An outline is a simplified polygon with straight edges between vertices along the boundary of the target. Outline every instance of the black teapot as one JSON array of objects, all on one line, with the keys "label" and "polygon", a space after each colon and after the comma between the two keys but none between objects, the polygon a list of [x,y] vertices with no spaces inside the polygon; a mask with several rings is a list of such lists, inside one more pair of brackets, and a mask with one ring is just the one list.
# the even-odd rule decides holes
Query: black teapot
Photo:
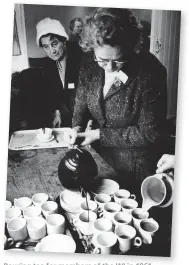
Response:
[{"label": "black teapot", "polygon": [[75,190],[82,188],[87,191],[88,191],[91,182],[98,173],[97,165],[91,154],[86,150],[85,149],[81,149],[77,147],[68,151],[64,157],[61,161],[58,168],[58,176],[61,183],[66,189]]}]

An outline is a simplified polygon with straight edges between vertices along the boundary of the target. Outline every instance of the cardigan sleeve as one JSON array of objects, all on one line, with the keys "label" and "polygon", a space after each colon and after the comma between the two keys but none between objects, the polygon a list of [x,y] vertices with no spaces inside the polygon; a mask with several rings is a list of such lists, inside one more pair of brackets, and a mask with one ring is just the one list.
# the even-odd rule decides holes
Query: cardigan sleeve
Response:
[{"label": "cardigan sleeve", "polygon": [[156,144],[161,140],[164,135],[164,128],[166,117],[166,109],[167,95],[166,88],[167,80],[166,82],[167,77],[165,68],[161,69],[158,71],[148,75],[148,83],[142,92],[140,100],[140,111],[138,120],[136,125],[125,127],[127,128],[104,128],[100,129],[100,140],[101,146],[108,147],[126,147],[131,148],[142,147],[146,147],[152,144]]}]

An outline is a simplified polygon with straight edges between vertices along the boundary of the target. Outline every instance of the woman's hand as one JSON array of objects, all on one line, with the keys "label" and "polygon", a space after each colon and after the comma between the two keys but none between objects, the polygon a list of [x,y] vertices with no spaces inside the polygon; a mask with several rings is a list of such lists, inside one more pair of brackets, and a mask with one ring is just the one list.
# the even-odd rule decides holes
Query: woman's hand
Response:
[{"label": "woman's hand", "polygon": [[156,171],[156,173],[161,173],[165,172],[165,171],[170,169],[174,169],[175,161],[175,157],[174,155],[164,154],[158,162],[157,167],[159,168]]},{"label": "woman's hand", "polygon": [[84,132],[80,133],[77,134],[77,137],[85,137],[85,139],[81,144],[81,146],[84,146],[89,145],[95,141],[99,139],[100,139],[100,129],[95,129],[97,130],[88,130]]},{"label": "woman's hand", "polygon": [[61,117],[60,111],[58,110],[55,111],[55,116],[52,124],[53,126],[53,128],[58,127],[59,128],[62,122]]},{"label": "woman's hand", "polygon": [[78,133],[80,129],[80,127],[75,127],[73,128],[68,132],[69,136],[68,148],[71,148],[76,142],[77,136],[78,138]]}]

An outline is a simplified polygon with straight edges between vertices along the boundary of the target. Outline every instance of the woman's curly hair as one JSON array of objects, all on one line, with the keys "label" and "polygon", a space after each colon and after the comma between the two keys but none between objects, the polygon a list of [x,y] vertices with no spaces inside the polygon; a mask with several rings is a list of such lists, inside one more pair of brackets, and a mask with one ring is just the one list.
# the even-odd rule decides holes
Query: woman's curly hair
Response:
[{"label": "woman's curly hair", "polygon": [[130,52],[131,50],[140,51],[140,44],[142,44],[141,38],[142,26],[137,20],[133,13],[130,9],[110,8],[97,8],[88,16],[84,20],[84,24],[80,44],[84,51],[92,51],[95,47],[102,46],[105,44],[112,46],[116,46],[118,45]]}]

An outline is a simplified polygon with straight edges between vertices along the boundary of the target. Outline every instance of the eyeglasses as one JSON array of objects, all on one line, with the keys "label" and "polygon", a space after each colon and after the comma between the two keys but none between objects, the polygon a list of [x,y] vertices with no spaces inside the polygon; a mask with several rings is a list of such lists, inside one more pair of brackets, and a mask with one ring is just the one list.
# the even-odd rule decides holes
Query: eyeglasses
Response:
[{"label": "eyeglasses", "polygon": [[101,64],[106,65],[111,62],[112,64],[121,65],[127,62],[125,59],[125,61],[123,60],[105,60],[107,59],[103,60],[98,60],[95,56],[94,59],[97,63]]}]

